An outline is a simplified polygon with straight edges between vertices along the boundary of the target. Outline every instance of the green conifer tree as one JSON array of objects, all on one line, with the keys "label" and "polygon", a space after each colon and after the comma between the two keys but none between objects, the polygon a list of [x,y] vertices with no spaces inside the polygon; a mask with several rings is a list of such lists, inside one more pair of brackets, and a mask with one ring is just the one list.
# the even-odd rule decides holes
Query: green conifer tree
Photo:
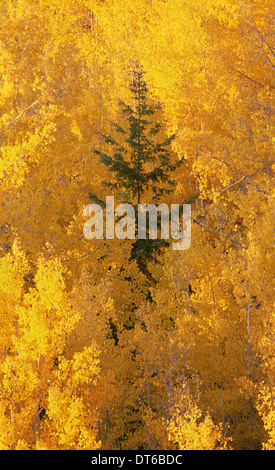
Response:
[{"label": "green conifer tree", "polygon": [[[162,110],[159,103],[154,103],[151,97],[146,83],[143,78],[144,71],[133,71],[129,87],[131,94],[132,106],[120,100],[119,105],[126,124],[124,127],[112,122],[117,138],[110,135],[102,135],[103,140],[113,148],[112,156],[95,149],[96,154],[100,155],[102,162],[113,175],[113,181],[104,182],[102,184],[118,195],[123,203],[129,203],[134,207],[137,221],[138,204],[159,204],[164,196],[172,192],[175,184],[172,178],[174,170],[183,163],[184,159],[172,162],[171,144],[175,136],[174,134],[161,140],[161,132],[163,135],[163,126],[156,118],[156,113]],[[146,273],[146,264],[148,260],[153,258],[168,241],[159,239],[153,240],[148,237],[144,240],[137,239],[133,244],[131,257],[136,260],[141,270]],[[88,193],[92,201],[103,204],[94,194]]]}]

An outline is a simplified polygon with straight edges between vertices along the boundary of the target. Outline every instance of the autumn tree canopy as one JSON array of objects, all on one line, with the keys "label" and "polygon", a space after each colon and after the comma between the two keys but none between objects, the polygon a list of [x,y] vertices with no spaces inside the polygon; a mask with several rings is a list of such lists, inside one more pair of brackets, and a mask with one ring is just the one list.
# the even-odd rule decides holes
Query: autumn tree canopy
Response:
[{"label": "autumn tree canopy", "polygon": [[[274,135],[274,9],[270,1],[172,0],[1,0],[0,17],[0,334],[0,449],[64,449],[204,449],[275,449],[274,418]],[[144,243],[133,257],[133,240],[84,239],[84,208],[90,201],[89,193],[102,201],[109,194],[135,204],[159,201],[168,204],[189,202],[192,206],[192,244],[186,251],[173,251],[168,242],[156,253],[157,244],[151,244],[151,256],[145,257]],[[132,95],[139,89],[140,109]]]}]

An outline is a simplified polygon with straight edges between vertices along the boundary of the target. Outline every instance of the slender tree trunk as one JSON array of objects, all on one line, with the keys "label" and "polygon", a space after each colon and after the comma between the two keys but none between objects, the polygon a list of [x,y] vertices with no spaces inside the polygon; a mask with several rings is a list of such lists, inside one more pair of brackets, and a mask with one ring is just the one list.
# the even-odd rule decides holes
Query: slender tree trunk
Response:
[{"label": "slender tree trunk", "polygon": [[[34,430],[34,448],[36,448],[37,440],[39,429],[39,417],[41,410],[40,408],[39,410],[40,392],[39,388],[38,387],[37,392],[35,397],[36,407],[36,411],[34,417],[33,432]],[[41,354],[39,354],[39,358],[37,362],[38,373],[40,376],[41,363],[42,359]]]},{"label": "slender tree trunk", "polygon": [[[249,380],[251,380],[251,348],[250,327],[250,313],[251,309],[250,305],[247,305],[247,330],[248,350],[248,366]],[[249,401],[249,450],[252,450],[253,446],[253,441],[252,437],[253,433],[253,398],[250,392]]]},{"label": "slender tree trunk", "polygon": [[168,397],[168,421],[170,421],[171,415],[172,394],[172,378],[173,360],[172,341],[171,337],[170,340],[170,357],[169,374],[169,378]]},{"label": "slender tree trunk", "polygon": [[138,143],[137,160],[138,170],[137,193],[137,205],[141,204],[140,203],[140,184],[139,180],[140,172],[139,166],[140,162],[140,117],[141,113],[140,106],[140,97],[141,91],[140,76],[138,76]]},{"label": "slender tree trunk", "polygon": [[105,421],[104,425],[105,429],[104,438],[105,444],[107,440],[107,436],[109,421],[109,415],[108,410],[109,409],[105,408]]},{"label": "slender tree trunk", "polygon": [[[156,183],[154,179],[153,184],[153,203],[156,204]],[[155,267],[156,265],[156,251],[154,248],[153,253],[153,263]],[[155,167],[154,162],[153,160],[152,162],[152,169],[153,171]]]},{"label": "slender tree trunk", "polygon": [[148,333],[147,331],[146,340],[147,351],[146,354],[146,359],[145,363],[146,367],[146,375],[147,393],[147,408],[150,409],[150,391],[149,374],[148,357]]},{"label": "slender tree trunk", "polygon": [[99,103],[99,119],[98,123],[99,135],[99,142],[100,152],[102,148],[102,138],[101,134],[102,126],[102,94],[100,90]]}]

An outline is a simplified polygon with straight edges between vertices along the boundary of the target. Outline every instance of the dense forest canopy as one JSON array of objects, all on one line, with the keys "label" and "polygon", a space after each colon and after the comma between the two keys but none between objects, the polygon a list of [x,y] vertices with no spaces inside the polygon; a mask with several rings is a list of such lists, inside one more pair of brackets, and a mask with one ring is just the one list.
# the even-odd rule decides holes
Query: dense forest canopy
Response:
[{"label": "dense forest canopy", "polygon": [[[201,449],[275,449],[274,376],[274,149],[274,7],[270,0],[0,0],[0,204],[0,449],[164,449]],[[142,203],[192,204],[192,245],[185,251],[174,251],[170,242],[84,238],[83,227],[87,220],[82,211],[92,200],[103,201],[111,194],[120,202]],[[140,72],[142,79],[144,107],[139,109],[132,92]]]}]

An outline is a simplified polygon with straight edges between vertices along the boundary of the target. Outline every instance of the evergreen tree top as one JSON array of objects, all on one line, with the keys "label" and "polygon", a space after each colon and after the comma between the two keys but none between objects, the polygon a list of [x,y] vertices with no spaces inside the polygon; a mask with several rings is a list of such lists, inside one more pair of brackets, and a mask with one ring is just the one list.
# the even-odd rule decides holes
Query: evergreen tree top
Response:
[{"label": "evergreen tree top", "polygon": [[105,186],[118,192],[123,202],[130,202],[134,205],[141,202],[142,195],[146,192],[148,198],[148,189],[151,193],[151,200],[144,203],[157,202],[165,194],[169,193],[173,190],[174,182],[170,177],[176,168],[183,163],[183,159],[172,164],[171,144],[175,136],[174,134],[168,137],[161,138],[163,127],[160,121],[156,119],[156,113],[161,110],[160,104],[153,102],[146,83],[143,78],[143,71],[134,71],[129,87],[132,102],[128,105],[120,99],[119,106],[125,122],[125,127],[116,123],[111,124],[118,138],[110,135],[102,135],[103,139],[112,149],[112,155],[96,150],[96,154],[100,155],[101,161],[113,175],[114,182],[102,182]]}]

